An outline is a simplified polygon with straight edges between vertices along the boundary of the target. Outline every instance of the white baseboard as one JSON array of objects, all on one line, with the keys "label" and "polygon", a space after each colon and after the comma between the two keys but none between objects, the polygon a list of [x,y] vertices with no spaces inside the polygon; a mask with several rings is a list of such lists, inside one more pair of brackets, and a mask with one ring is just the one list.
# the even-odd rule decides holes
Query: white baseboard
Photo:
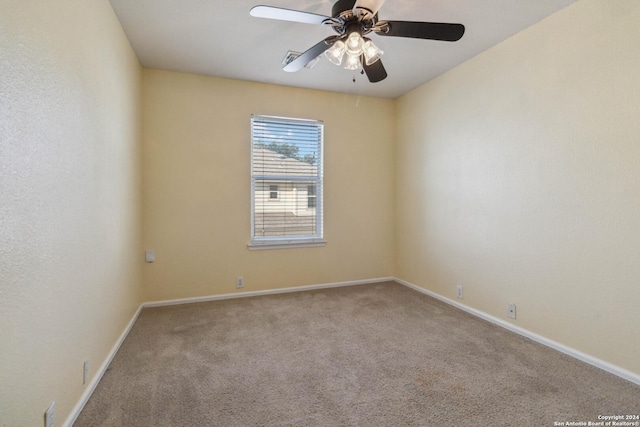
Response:
[{"label": "white baseboard", "polygon": [[62,425],[64,427],[71,427],[79,415],[93,393],[99,382],[103,376],[117,352],[132,328],[140,313],[143,307],[144,306],[140,305],[110,351],[102,364],[97,371],[93,378],[88,385],[78,401],[65,421]]},{"label": "white baseboard", "polygon": [[387,277],[379,278],[340,282],[292,287],[259,291],[250,291],[199,297],[147,302],[141,304],[120,336],[68,417],[62,425],[64,427],[71,427],[88,401],[112,360],[129,333],[143,308],[193,303],[238,298],[313,290],[393,281],[436,299],[523,336],[622,378],[633,383],[640,385],[640,375],[604,361],[512,324],[481,311],[472,308],[398,278]]},{"label": "white baseboard", "polygon": [[525,337],[596,367],[636,384],[640,385],[640,375],[567,346],[520,327],[476,309],[472,308],[408,282],[397,278],[393,278],[396,282],[462,310]]},{"label": "white baseboard", "polygon": [[391,277],[379,278],[311,285],[260,291],[239,292],[235,293],[189,298],[150,302],[142,303],[138,308],[100,367],[65,421],[62,425],[64,427],[71,427],[88,401],[120,347],[128,335],[143,308],[150,307],[156,307],[210,301],[266,295],[304,291],[318,289],[349,286],[390,281],[396,281]]},{"label": "white baseboard", "polygon": [[390,281],[398,281],[390,276],[385,278],[378,278],[350,281],[300,286],[257,291],[250,291],[198,297],[177,299],[149,302],[143,303],[143,308],[151,307],[155,307],[202,302],[257,296],[304,291],[337,287],[341,287]]}]

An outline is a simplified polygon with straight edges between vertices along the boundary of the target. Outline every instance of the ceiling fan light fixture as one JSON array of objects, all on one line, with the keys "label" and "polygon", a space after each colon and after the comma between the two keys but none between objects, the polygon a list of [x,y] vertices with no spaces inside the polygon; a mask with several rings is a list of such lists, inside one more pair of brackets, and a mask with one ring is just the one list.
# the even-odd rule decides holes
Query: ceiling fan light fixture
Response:
[{"label": "ceiling fan light fixture", "polygon": [[348,70],[356,70],[361,67],[360,66],[360,56],[353,55],[349,54],[347,54],[345,63],[344,68]]},{"label": "ceiling fan light fixture", "polygon": [[364,49],[363,47],[365,60],[366,65],[370,65],[378,61],[384,52],[380,49],[370,40],[366,40],[364,44]]},{"label": "ceiling fan light fixture", "polygon": [[363,53],[364,45],[364,41],[359,32],[354,31],[349,34],[346,43],[346,49],[348,54],[354,56],[358,56]]},{"label": "ceiling fan light fixture", "polygon": [[325,55],[327,59],[335,65],[340,66],[342,62],[346,49],[345,43],[339,40],[333,44],[332,47],[325,51]]},{"label": "ceiling fan light fixture", "polygon": [[308,12],[263,5],[254,6],[250,11],[250,15],[255,17],[329,26],[338,34],[326,38],[302,53],[289,52],[283,61],[283,70],[287,72],[296,72],[305,67],[311,68],[318,60],[323,53],[333,64],[355,71],[362,67],[362,74],[366,74],[371,83],[380,82],[388,76],[380,58],[383,53],[369,38],[363,36],[372,32],[385,37],[397,37],[444,41],[457,41],[464,35],[465,27],[461,24],[434,22],[402,21],[378,21],[378,10],[386,0],[335,0],[331,17]]}]

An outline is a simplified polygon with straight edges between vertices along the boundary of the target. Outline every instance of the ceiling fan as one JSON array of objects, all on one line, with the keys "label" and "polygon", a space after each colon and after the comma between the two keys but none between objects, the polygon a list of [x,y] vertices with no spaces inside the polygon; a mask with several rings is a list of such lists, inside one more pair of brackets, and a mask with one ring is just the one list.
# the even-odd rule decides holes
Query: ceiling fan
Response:
[{"label": "ceiling fan", "polygon": [[402,37],[457,42],[463,35],[466,29],[462,24],[404,21],[378,20],[378,11],[386,0],[337,0],[332,9],[332,17],[307,12],[263,5],[253,7],[250,11],[250,15],[256,17],[311,24],[330,26],[337,34],[328,37],[301,54],[288,55],[285,59],[283,71],[292,72],[299,71],[324,53],[331,62],[337,65],[342,65],[349,70],[357,70],[362,67],[370,82],[375,83],[383,80],[388,76],[380,58],[383,52],[366,36],[372,32],[381,36]]}]

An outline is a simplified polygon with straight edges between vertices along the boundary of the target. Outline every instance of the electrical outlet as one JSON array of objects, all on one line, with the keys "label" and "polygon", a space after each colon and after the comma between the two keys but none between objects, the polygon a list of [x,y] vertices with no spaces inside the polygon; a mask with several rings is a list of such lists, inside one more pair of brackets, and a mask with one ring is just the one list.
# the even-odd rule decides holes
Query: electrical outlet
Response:
[{"label": "electrical outlet", "polygon": [[463,299],[463,286],[461,285],[457,285],[456,290],[456,294],[457,298],[462,299]]},{"label": "electrical outlet", "polygon": [[514,304],[509,304],[508,307],[508,317],[514,319],[516,319],[516,305]]},{"label": "electrical outlet", "polygon": [[243,277],[239,276],[238,275],[236,282],[236,288],[239,289],[244,287],[244,281]]},{"label": "electrical outlet", "polygon": [[83,368],[83,384],[86,384],[89,378],[89,361],[88,359],[84,361]]},{"label": "electrical outlet", "polygon": [[45,427],[54,427],[55,423],[55,413],[56,405],[54,401],[45,412],[44,417],[45,424],[44,422]]}]

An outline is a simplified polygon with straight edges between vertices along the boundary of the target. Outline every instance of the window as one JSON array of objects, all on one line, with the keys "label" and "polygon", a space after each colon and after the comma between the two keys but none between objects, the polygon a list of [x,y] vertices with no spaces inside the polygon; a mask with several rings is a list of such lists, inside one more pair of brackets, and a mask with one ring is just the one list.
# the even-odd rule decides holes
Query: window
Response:
[{"label": "window", "polygon": [[270,193],[269,194],[269,198],[272,199],[278,199],[278,185],[270,185],[269,188]]},{"label": "window", "polygon": [[307,186],[307,207],[310,208],[315,208],[316,206],[316,188],[314,184]]},{"label": "window", "polygon": [[323,125],[321,121],[253,115],[251,119],[251,182],[252,186],[251,237],[250,249],[258,249],[303,246],[315,246],[324,244],[323,235],[322,195],[323,173],[322,166],[323,152]]}]

